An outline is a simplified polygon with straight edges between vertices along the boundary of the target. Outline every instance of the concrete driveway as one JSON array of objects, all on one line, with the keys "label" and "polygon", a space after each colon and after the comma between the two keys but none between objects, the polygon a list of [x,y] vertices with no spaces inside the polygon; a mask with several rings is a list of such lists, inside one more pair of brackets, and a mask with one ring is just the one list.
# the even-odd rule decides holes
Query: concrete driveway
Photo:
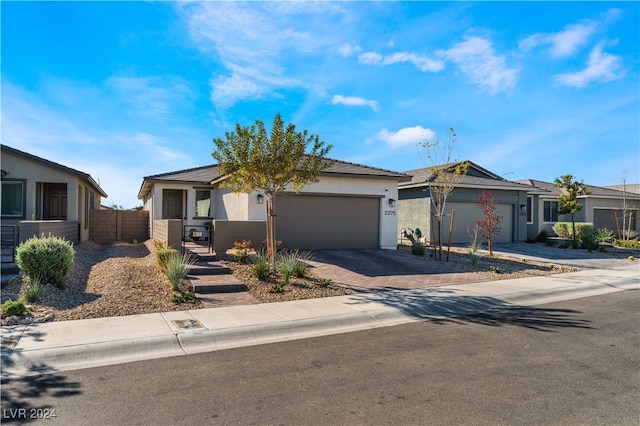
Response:
[{"label": "concrete driveway", "polygon": [[400,252],[392,250],[367,249],[365,250],[313,250],[313,259],[309,262],[313,267],[313,272],[320,276],[359,291],[410,289],[461,284],[485,281],[482,277],[472,273],[461,272],[442,262],[434,261],[428,258],[409,255],[405,252]]}]

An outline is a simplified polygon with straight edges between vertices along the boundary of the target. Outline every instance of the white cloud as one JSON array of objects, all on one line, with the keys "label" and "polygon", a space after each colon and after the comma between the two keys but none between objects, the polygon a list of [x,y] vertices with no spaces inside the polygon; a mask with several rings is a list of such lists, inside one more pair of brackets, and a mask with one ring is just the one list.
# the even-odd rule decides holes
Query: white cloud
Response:
[{"label": "white cloud", "polygon": [[599,43],[590,51],[588,62],[586,68],[578,72],[560,74],[556,76],[558,82],[564,85],[580,88],[584,87],[592,82],[599,81],[609,81],[621,78],[622,76],[620,57],[602,51],[605,43]]},{"label": "white cloud", "polygon": [[376,139],[381,140],[392,147],[400,147],[412,145],[416,145],[419,143],[434,139],[435,133],[430,129],[422,127],[418,125],[418,126],[403,128],[395,132],[392,132],[385,128],[383,129],[377,134]]},{"label": "white cloud", "polygon": [[462,42],[458,43],[451,48],[447,50],[439,52],[442,56],[458,65],[462,72],[469,77],[471,81],[482,88],[487,88],[493,93],[505,91],[514,86],[517,80],[517,76],[518,70],[507,66],[505,56],[497,56],[490,42],[484,39],[477,37],[472,37]]},{"label": "white cloud", "polygon": [[369,106],[372,110],[377,111],[378,109],[378,104],[376,101],[364,99],[364,98],[350,96],[334,95],[332,100],[332,104],[337,105],[335,104],[340,104],[348,106]]},{"label": "white cloud", "polygon": [[424,72],[436,72],[441,70],[445,67],[441,61],[435,60],[423,55],[419,55],[414,53],[402,52],[398,52],[384,56],[376,52],[366,52],[359,55],[359,62],[363,64],[372,65],[390,65],[398,63],[405,63],[407,62],[412,64]]},{"label": "white cloud", "polygon": [[552,57],[567,57],[572,55],[588,42],[590,37],[594,32],[597,26],[592,22],[569,25],[562,31],[555,33],[537,33],[530,36],[523,40],[519,45],[521,50],[526,51],[538,46],[543,45],[550,44],[550,52]]},{"label": "white cloud", "polygon": [[345,57],[349,57],[361,51],[361,47],[360,46],[356,44],[356,45],[349,43],[345,43],[340,47],[339,52],[341,56]]},{"label": "white cloud", "polygon": [[194,96],[187,83],[184,79],[177,77],[161,77],[157,76],[143,77],[136,77],[114,76],[106,80],[106,85],[116,90],[117,97],[131,107],[133,112],[141,115],[150,116],[166,115],[172,112],[175,107],[187,105],[187,99]]}]

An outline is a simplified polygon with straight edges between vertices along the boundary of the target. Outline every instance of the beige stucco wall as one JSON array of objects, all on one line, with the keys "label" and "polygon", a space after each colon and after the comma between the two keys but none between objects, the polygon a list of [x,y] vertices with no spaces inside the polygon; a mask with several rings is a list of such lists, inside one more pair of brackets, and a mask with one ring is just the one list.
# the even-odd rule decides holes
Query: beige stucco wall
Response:
[{"label": "beige stucco wall", "polygon": [[80,241],[86,241],[89,237],[89,231],[86,225],[85,210],[84,189],[87,188],[94,193],[95,209],[99,208],[101,201],[101,195],[94,191],[87,181],[58,169],[34,162],[6,151],[2,153],[2,170],[7,172],[6,179],[26,179],[26,202],[24,219],[2,219],[4,225],[17,225],[22,220],[31,220],[36,214],[36,187],[38,182],[67,184],[67,221],[80,221]]}]

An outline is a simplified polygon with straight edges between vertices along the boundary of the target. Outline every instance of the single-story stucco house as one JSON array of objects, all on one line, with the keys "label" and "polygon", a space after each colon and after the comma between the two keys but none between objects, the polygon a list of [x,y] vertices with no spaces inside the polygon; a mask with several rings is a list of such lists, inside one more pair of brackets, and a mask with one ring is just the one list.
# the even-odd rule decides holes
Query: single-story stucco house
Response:
[{"label": "single-story stucco house", "polygon": [[[640,223],[640,194],[590,185],[585,185],[591,193],[577,198],[584,208],[574,215],[575,222],[588,222],[593,223],[594,230],[601,228],[606,228],[616,233],[623,228],[623,210],[626,203],[627,216],[632,218],[625,221],[628,230],[630,225],[631,231],[638,231]],[[559,202],[557,197],[562,193],[562,189],[555,187],[553,183],[530,179],[515,181],[529,187],[527,202],[527,237],[532,240],[543,230],[554,236],[553,225],[559,221],[571,221],[570,215],[558,215]]]},{"label": "single-story stucco house", "polygon": [[[398,228],[397,215],[398,183],[410,180],[405,174],[343,161],[326,159],[333,164],[323,171],[315,182],[309,183],[297,194],[289,189],[276,197],[276,239],[282,242],[280,248],[314,249],[339,248],[355,249],[368,248],[396,249]],[[263,193],[234,193],[222,185],[227,177],[220,174],[216,165],[199,167],[144,177],[138,196],[150,216],[150,234],[153,239],[167,241],[174,247],[187,237],[191,229],[200,231],[209,225],[213,232],[213,247],[216,252],[231,248],[234,241],[250,240],[254,247],[260,247],[266,236],[266,212]]]},{"label": "single-story stucco house", "polygon": [[[476,220],[485,218],[478,205],[478,199],[484,190],[490,190],[496,199],[498,214],[502,216],[501,229],[494,242],[509,242],[524,241],[527,237],[526,209],[528,186],[509,181],[467,160],[468,166],[467,173],[460,182],[456,184],[445,205],[444,235],[443,242],[447,243],[452,210],[455,210],[451,242],[455,244],[470,243],[469,232],[475,228]],[[430,168],[423,168],[403,172],[412,176],[410,180],[399,183],[398,222],[400,231],[420,229],[425,241],[430,242],[434,241],[435,227],[430,190],[435,177]],[[462,162],[441,166],[452,171]]]},{"label": "single-story stucco house", "polygon": [[89,240],[90,218],[90,210],[100,208],[101,198],[108,196],[89,174],[36,156],[5,145],[1,145],[2,162],[1,167],[1,215],[3,228],[15,225],[19,230],[19,240],[23,241],[35,235],[51,234],[63,237],[72,242]]}]

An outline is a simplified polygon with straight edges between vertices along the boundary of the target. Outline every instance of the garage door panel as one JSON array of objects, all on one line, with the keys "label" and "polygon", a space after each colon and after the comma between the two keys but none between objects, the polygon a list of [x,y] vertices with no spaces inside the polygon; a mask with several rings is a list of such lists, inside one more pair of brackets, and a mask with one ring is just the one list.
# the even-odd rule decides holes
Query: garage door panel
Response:
[{"label": "garage door panel", "polygon": [[379,248],[379,198],[319,196],[311,195],[278,196],[276,207],[276,231],[277,239],[282,241],[282,247],[287,248],[313,249],[328,248]]},{"label": "garage door panel", "polygon": [[[484,214],[476,203],[448,202],[445,210],[449,216],[452,209],[455,209],[455,219],[452,237],[452,242],[457,244],[470,242],[469,233],[467,227],[470,230],[474,228],[477,220],[484,218]],[[497,209],[498,213],[502,218],[500,225],[501,229],[494,242],[512,242],[513,208],[512,204],[498,204]],[[444,225],[444,239],[447,240],[450,220],[450,216],[446,217]]]}]

